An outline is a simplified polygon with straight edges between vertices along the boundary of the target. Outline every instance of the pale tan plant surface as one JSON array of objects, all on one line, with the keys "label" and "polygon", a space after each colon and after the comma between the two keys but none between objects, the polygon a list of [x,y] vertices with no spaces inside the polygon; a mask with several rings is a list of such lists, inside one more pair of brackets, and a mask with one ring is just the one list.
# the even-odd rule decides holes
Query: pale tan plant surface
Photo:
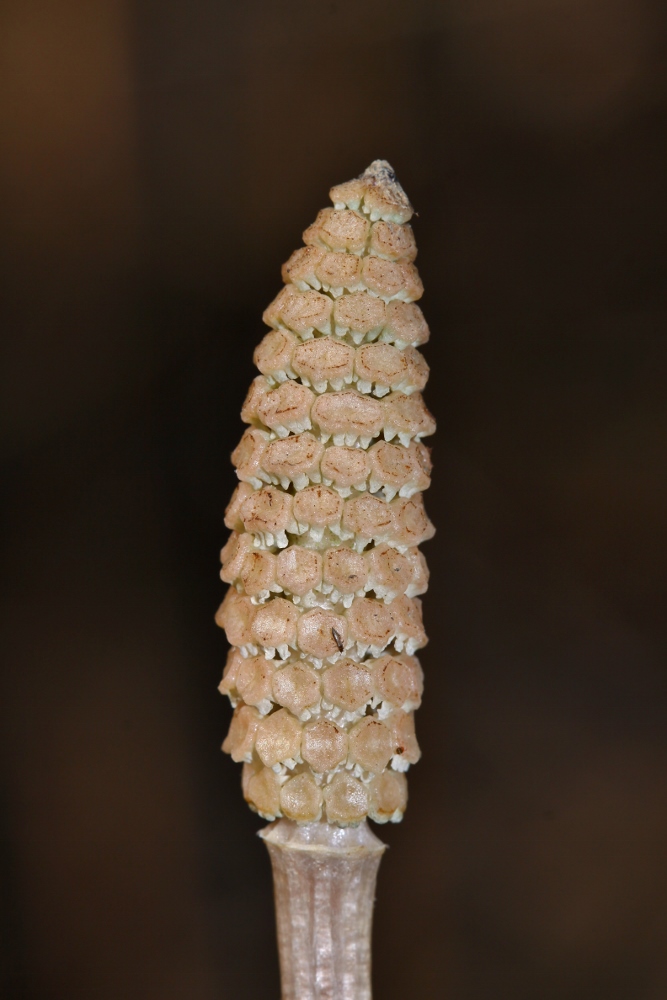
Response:
[{"label": "pale tan plant surface", "polygon": [[367,817],[381,823],[401,820],[407,804],[406,770],[420,759],[413,714],[421,701],[424,679],[415,653],[426,644],[419,597],[428,586],[428,569],[418,546],[435,532],[424,508],[422,493],[430,484],[430,453],[422,440],[436,428],[421,395],[430,370],[418,348],[428,340],[428,327],[416,302],[424,291],[414,262],[417,251],[410,220],[413,211],[389,164],[378,159],[357,179],[331,189],[333,207],[323,208],[282,270],[285,285],[263,314],[270,329],[253,353],[258,370],[241,412],[248,426],[232,456],[240,482],[224,516],[232,533],[222,551],[222,579],[231,586],[216,616],[232,647],[220,687],[236,708],[223,749],[243,764],[242,789],[249,806],[270,821],[282,816],[303,825],[325,819],[336,826],[357,825]]}]

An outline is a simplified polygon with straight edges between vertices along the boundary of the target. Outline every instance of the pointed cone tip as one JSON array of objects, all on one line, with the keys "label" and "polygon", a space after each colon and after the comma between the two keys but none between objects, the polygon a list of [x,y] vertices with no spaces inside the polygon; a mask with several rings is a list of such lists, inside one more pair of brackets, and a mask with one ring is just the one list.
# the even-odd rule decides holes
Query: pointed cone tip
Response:
[{"label": "pointed cone tip", "polygon": [[413,210],[410,202],[405,192],[400,184],[390,163],[386,160],[378,159],[373,161],[358,178],[366,183],[378,189],[386,200],[403,208]]}]

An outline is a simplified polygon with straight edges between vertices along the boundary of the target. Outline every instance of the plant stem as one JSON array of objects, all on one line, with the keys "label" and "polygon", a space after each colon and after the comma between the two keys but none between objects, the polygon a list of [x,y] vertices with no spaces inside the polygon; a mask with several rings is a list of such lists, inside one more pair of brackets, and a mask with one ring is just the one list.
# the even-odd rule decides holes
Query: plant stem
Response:
[{"label": "plant stem", "polygon": [[356,827],[339,828],[323,821],[300,825],[281,818],[259,833],[267,845],[273,867],[282,992],[282,1000],[371,1000],[371,927],[377,870],[385,845],[373,834],[365,821]]}]

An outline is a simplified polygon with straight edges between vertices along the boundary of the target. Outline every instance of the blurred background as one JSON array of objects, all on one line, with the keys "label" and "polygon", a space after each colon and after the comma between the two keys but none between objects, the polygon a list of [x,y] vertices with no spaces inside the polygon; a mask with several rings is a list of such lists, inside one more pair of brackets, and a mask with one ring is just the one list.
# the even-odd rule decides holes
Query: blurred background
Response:
[{"label": "blurred background", "polygon": [[255,832],[264,824],[241,801],[240,768],[218,750],[232,711],[216,691],[227,647],[212,618],[225,590],[218,577],[223,511],[235,483],[228,456],[242,433],[238,411],[253,373],[251,351],[263,334],[261,311],[280,288],[280,269],[335,184],[356,176],[376,157],[389,158],[415,206],[432,374],[426,398],[439,423],[428,508],[439,534],[426,548],[432,575],[424,610],[431,641],[422,658],[428,684],[417,727],[425,758],[410,774],[411,804],[403,825],[377,830],[391,846],[381,867],[374,935],[374,981],[377,1000],[663,1000],[667,994],[666,334],[667,13],[659,0],[243,0],[4,0],[0,14],[1,428],[3,535],[0,821],[0,995],[10,1000],[275,1000],[279,994],[269,859]]}]

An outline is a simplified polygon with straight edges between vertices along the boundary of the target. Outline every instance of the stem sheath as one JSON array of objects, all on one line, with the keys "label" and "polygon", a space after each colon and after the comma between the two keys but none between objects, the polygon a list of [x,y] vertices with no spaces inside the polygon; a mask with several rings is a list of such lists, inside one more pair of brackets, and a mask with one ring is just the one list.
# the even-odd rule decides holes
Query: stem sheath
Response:
[{"label": "stem sheath", "polygon": [[365,821],[356,827],[339,828],[322,821],[300,825],[281,818],[259,833],[267,844],[273,868],[282,991],[282,1000],[371,1000],[371,927],[377,870],[385,845],[373,834]]}]

